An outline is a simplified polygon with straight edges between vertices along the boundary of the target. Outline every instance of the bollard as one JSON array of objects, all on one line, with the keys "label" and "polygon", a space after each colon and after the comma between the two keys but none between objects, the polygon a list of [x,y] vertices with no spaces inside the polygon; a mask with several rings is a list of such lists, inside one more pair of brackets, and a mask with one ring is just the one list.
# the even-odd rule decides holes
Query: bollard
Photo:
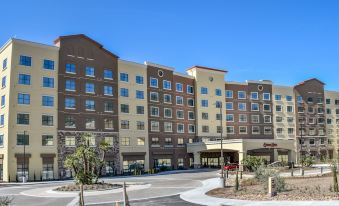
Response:
[{"label": "bollard", "polygon": [[228,178],[228,170],[226,170],[226,178]]},{"label": "bollard", "polygon": [[292,167],[291,174],[292,178],[294,175],[294,171]]},{"label": "bollard", "polygon": [[240,179],[242,179],[242,177],[243,171],[240,171]]},{"label": "bollard", "polygon": [[320,168],[321,172],[321,176],[323,173],[323,167]]},{"label": "bollard", "polygon": [[305,169],[301,168],[300,169],[301,176],[304,176],[304,170]]}]

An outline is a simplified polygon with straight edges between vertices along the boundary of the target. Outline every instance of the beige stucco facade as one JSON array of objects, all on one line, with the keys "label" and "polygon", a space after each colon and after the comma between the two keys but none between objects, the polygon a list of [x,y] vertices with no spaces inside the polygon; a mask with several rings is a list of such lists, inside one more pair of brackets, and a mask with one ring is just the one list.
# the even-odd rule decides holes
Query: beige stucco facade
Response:
[{"label": "beige stucco facade", "polygon": [[[1,96],[6,95],[6,102],[1,114],[3,114],[5,119],[4,126],[0,128],[0,132],[4,135],[4,147],[0,149],[0,154],[4,154],[3,176],[5,181],[9,180],[13,181],[17,172],[17,162],[18,158],[23,158],[23,153],[24,147],[17,144],[17,134],[24,134],[29,135],[29,145],[26,146],[26,156],[29,162],[28,167],[29,179],[33,180],[35,174],[36,179],[40,179],[40,177],[43,172],[43,163],[42,156],[47,156],[54,159],[53,168],[55,177],[57,177],[57,163],[56,159],[57,147],[57,88],[58,48],[56,47],[20,40],[11,39],[4,47],[0,54],[0,59],[8,58],[7,68],[1,72],[1,78],[6,76],[6,87],[1,90]],[[29,124],[25,125],[21,125],[17,124],[17,113],[24,114],[29,114]],[[26,94],[30,94],[30,103],[23,105],[18,104],[18,93]],[[22,85],[18,84],[19,74],[25,74],[30,75],[30,85]],[[42,106],[42,95],[50,96],[54,98],[54,106]],[[42,115],[48,115],[53,116],[53,126],[42,126]],[[54,84],[53,88],[43,88],[43,77],[54,78]],[[52,145],[46,146],[42,146],[42,135],[49,135],[53,136],[53,141]],[[20,55],[31,57],[31,66],[23,66],[19,64]],[[44,59],[50,60],[54,61],[54,70],[43,69]]]},{"label": "beige stucco facade", "polygon": [[[147,171],[149,168],[148,133],[148,121],[147,117],[148,113],[147,97],[148,99],[147,90],[147,70],[146,65],[136,63],[122,60],[118,60],[118,69],[119,73],[128,73],[128,82],[119,81],[118,85],[119,93],[119,134],[120,150],[121,168],[126,168],[127,162],[125,161],[132,161],[141,160],[141,157],[144,156],[144,167]],[[120,104],[129,105],[129,113],[125,113],[121,112]],[[129,129],[123,129],[121,126],[121,121],[125,121],[129,121]],[[136,91],[143,91],[144,98],[140,99],[136,98]],[[128,97],[122,96],[121,93],[121,88],[128,89]],[[143,114],[137,114],[137,106],[141,106],[145,109]],[[136,76],[143,77],[143,83],[141,84],[136,82]],[[137,128],[137,122],[143,122],[144,126],[143,130]],[[126,144],[127,139],[128,137],[129,145]]]},{"label": "beige stucco facade", "polygon": [[[339,102],[339,93],[334,91],[325,91],[325,99],[326,117],[327,119],[326,130],[328,138],[328,144],[332,146],[334,151],[333,153],[334,157],[338,157],[338,152],[339,138],[338,140],[339,134],[339,105],[335,103],[337,99]],[[326,102],[328,101],[328,98],[330,102]]]}]

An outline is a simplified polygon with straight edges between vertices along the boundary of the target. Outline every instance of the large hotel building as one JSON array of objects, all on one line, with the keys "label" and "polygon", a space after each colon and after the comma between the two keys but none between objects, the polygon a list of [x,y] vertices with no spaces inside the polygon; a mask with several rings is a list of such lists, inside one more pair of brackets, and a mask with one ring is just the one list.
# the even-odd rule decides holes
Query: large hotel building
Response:
[{"label": "large hotel building", "polygon": [[125,171],[130,171],[136,163],[146,170],[162,167],[179,169],[220,166],[221,137],[223,137],[224,158],[228,162],[240,162],[245,156],[260,156],[271,162],[275,161],[298,162],[302,155],[312,155],[319,160],[338,156],[339,118],[339,92],[328,91],[324,90],[324,83],[317,79],[310,79],[293,86],[278,86],[267,80],[239,82],[225,81],[228,71],[199,66],[187,69],[186,74],[175,72],[174,68],[149,62],[142,64],[123,60],[92,39],[82,34],[58,37],[53,46],[17,39],[11,39],[0,48],[0,80],[1,84],[0,97],[0,181],[16,181],[25,174],[30,180],[64,179],[73,174],[63,166],[67,155],[73,153],[83,133],[91,133],[90,145],[97,147],[103,140],[111,146],[105,158],[107,163],[103,175],[119,174]]}]

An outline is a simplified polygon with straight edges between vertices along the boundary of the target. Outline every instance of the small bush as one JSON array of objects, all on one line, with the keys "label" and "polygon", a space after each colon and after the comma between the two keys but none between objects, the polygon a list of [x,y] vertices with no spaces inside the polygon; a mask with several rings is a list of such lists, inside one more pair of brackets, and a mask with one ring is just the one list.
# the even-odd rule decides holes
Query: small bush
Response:
[{"label": "small bush", "polygon": [[267,192],[268,182],[268,178],[271,177],[275,178],[276,182],[276,188],[277,192],[287,191],[286,190],[286,184],[284,178],[280,177],[278,172],[277,171],[273,169],[269,169],[266,167],[262,165],[255,171],[255,178],[264,185],[264,188]]},{"label": "small bush", "polygon": [[242,164],[250,171],[252,172],[257,170],[259,167],[265,163],[265,160],[263,158],[254,156],[248,156],[242,160]]},{"label": "small bush", "polygon": [[4,197],[0,197],[0,206],[7,206],[11,204],[13,200],[14,199],[7,196],[2,196]]},{"label": "small bush", "polygon": [[303,167],[311,167],[315,162],[315,158],[312,156],[303,156],[300,161]]}]

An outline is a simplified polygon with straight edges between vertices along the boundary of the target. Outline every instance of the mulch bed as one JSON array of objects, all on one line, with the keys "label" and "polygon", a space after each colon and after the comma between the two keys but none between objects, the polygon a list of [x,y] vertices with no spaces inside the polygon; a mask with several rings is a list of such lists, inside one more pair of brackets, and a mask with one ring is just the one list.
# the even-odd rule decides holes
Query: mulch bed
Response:
[{"label": "mulch bed", "polygon": [[[122,185],[117,184],[103,183],[96,183],[98,184],[84,185],[83,184],[84,191],[99,191],[110,190],[115,189],[122,188]],[[69,184],[71,185],[67,185],[56,188],[55,191],[80,191],[80,185],[78,184]]]}]

